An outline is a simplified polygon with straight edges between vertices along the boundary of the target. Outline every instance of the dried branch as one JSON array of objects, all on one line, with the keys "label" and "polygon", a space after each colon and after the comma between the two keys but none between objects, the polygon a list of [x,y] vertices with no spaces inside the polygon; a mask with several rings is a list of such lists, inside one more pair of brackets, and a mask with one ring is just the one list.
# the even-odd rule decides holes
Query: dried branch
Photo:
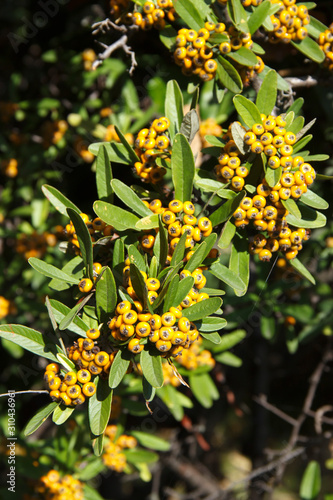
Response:
[{"label": "dried branch", "polygon": [[33,393],[38,394],[49,394],[49,391],[45,390],[28,390],[24,391],[19,391],[8,393],[0,394],[0,397],[4,397],[7,396],[12,397],[13,395],[22,394],[29,394]]},{"label": "dried branch", "polygon": [[98,58],[94,61],[92,65],[92,69],[94,70],[101,65],[103,61],[111,56],[113,52],[118,49],[122,49],[126,55],[131,56],[131,66],[128,73],[132,76],[132,75],[137,65],[137,62],[135,57],[135,53],[132,49],[128,44],[128,37],[130,32],[137,31],[138,26],[134,25],[130,26],[122,25],[117,25],[108,18],[92,25],[93,32],[91,33],[95,36],[99,34],[105,34],[111,30],[115,30],[124,34],[116,41],[109,45],[103,43],[99,41],[98,42],[104,49],[104,51],[98,54]]},{"label": "dried branch", "polygon": [[287,414],[275,406],[271,404],[267,401],[266,395],[262,394],[261,395],[253,397],[253,400],[265,408],[293,426],[297,424],[297,420],[291,417]]},{"label": "dried branch", "polygon": [[309,75],[306,76],[301,78],[293,77],[286,77],[285,80],[291,87],[292,88],[309,88],[315,86],[319,83],[318,79],[313,77]]}]

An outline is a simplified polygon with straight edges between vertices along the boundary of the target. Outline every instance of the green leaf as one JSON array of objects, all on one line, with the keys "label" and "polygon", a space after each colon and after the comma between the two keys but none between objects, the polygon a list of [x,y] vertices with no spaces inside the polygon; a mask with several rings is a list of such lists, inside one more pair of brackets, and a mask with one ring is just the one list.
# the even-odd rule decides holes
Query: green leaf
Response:
[{"label": "green leaf", "polygon": [[300,213],[301,211],[302,218],[298,218],[291,214],[288,214],[286,218],[287,222],[291,225],[300,228],[315,228],[324,227],[326,224],[326,217],[322,214],[304,205],[299,205]]},{"label": "green leaf", "polygon": [[286,200],[281,200],[282,203],[286,210],[288,210],[290,214],[297,218],[301,218],[301,213],[296,202],[291,198],[290,198]]},{"label": "green leaf", "polygon": [[227,3],[228,12],[231,19],[234,25],[241,31],[245,33],[249,33],[249,27],[247,23],[247,14],[244,8],[239,0],[231,0],[231,1]]},{"label": "green leaf", "polygon": [[233,98],[234,105],[239,115],[246,125],[250,128],[257,123],[262,123],[260,112],[257,107],[253,102],[241,95],[238,95]]},{"label": "green leaf", "polygon": [[186,233],[184,233],[181,237],[173,253],[170,265],[171,267],[177,265],[182,261],[184,257],[185,249]]},{"label": "green leaf", "polygon": [[[261,113],[263,113],[267,115],[271,114],[276,102],[277,94],[277,74],[275,70],[270,70],[266,75],[261,86],[257,95],[256,101],[256,105]],[[264,2],[261,6],[267,5],[269,9],[269,3]]]},{"label": "green leaf", "polygon": [[275,336],[276,332],[276,321],[275,317],[267,316],[263,316],[263,314],[260,318],[260,324],[261,334],[264,338],[268,340],[272,340]]},{"label": "green leaf", "polygon": [[97,142],[99,143],[94,143],[89,146],[88,150],[97,157],[98,152],[101,147],[105,147],[110,161],[112,162],[130,165],[133,165],[132,157],[124,145],[120,143],[114,142],[108,143],[110,142]]},{"label": "green leaf", "polygon": [[326,210],[329,206],[329,204],[322,198],[312,191],[308,189],[305,193],[303,193],[300,199],[306,205],[316,209],[321,209]]},{"label": "green leaf", "polygon": [[249,49],[244,47],[241,47],[241,48],[234,52],[230,52],[227,54],[228,58],[229,58],[235,61],[239,64],[245,66],[255,66],[258,62],[256,55]]},{"label": "green leaf", "polygon": [[236,289],[234,291],[237,296],[243,296],[246,292],[248,287],[250,271],[249,272],[250,256],[248,249],[248,242],[244,238],[240,238],[239,236],[235,237],[232,244],[230,257],[229,268],[241,279],[244,284],[244,289],[240,291]]},{"label": "green leaf", "polygon": [[151,260],[151,262],[149,268],[149,277],[156,278],[158,273],[158,262],[156,257],[154,255]]},{"label": "green leaf", "polygon": [[48,339],[48,344],[44,340],[43,335],[39,332],[26,326],[10,324],[11,325],[0,325],[0,338],[6,339],[39,356],[58,362],[58,360],[56,356],[57,350],[55,343],[56,337]]},{"label": "green leaf", "polygon": [[58,211],[62,214],[67,216],[67,208],[71,208],[77,212],[77,213],[81,213],[80,209],[60,192],[55,188],[51,186],[47,185],[43,185],[42,190],[45,196],[56,209]]},{"label": "green leaf", "polygon": [[215,360],[223,364],[234,367],[240,367],[242,364],[242,360],[237,356],[230,352],[226,351],[227,352],[222,352],[222,353],[215,356]]},{"label": "green leaf", "polygon": [[250,31],[251,35],[255,33],[257,30],[263,23],[267,17],[270,9],[270,2],[266,1],[262,2],[257,8],[256,7],[248,20],[249,33]]},{"label": "green leaf", "polygon": [[220,344],[221,340],[221,337],[218,332],[206,333],[200,332],[200,335],[207,340],[213,343],[214,344]]},{"label": "green leaf", "polygon": [[199,118],[196,109],[192,109],[188,112],[187,112],[182,121],[180,129],[180,133],[183,134],[190,144],[193,140],[200,127],[199,122]]},{"label": "green leaf", "polygon": [[99,436],[94,436],[93,440],[92,441],[92,445],[94,453],[94,455],[98,457],[102,455],[104,448],[104,434],[100,434]]},{"label": "green leaf", "polygon": [[114,312],[117,302],[117,290],[115,280],[113,275],[109,267],[104,267],[101,271],[99,279],[96,284],[96,310],[99,322],[104,324],[110,317]]},{"label": "green leaf", "polygon": [[142,381],[143,389],[143,395],[145,399],[145,400],[149,402],[153,400],[155,396],[156,390],[146,379],[143,375]]},{"label": "green leaf", "polygon": [[130,363],[130,354],[127,350],[125,351],[119,350],[116,355],[110,369],[109,376],[109,387],[114,390],[119,385],[126,373]]},{"label": "green leaf", "polygon": [[[54,317],[58,324],[60,324],[64,317],[70,312],[70,308],[58,301],[54,299],[50,299],[50,303]],[[71,324],[68,328],[68,330],[74,332],[82,337],[86,337],[86,332],[90,327],[78,316],[76,316]]]},{"label": "green leaf", "polygon": [[221,342],[218,348],[213,350],[215,351],[213,352],[222,352],[230,349],[241,342],[246,336],[246,330],[242,330],[238,329],[240,330],[236,330],[231,333],[222,335]]},{"label": "green leaf", "polygon": [[191,200],[195,167],[193,154],[190,146],[185,137],[181,134],[177,134],[174,139],[171,161],[172,179],[175,190],[175,198],[183,202]]},{"label": "green leaf", "polygon": [[75,319],[78,313],[90,299],[94,293],[90,293],[80,301],[71,309],[70,309],[66,315],[61,321],[59,325],[59,330],[64,330],[68,328]]},{"label": "green leaf", "polygon": [[118,136],[122,144],[126,150],[129,158],[131,159],[131,163],[133,164],[139,161],[140,161],[140,159],[135,152],[132,146],[130,145],[121,131],[116,125],[115,128],[115,129]]},{"label": "green leaf", "polygon": [[303,150],[304,147],[312,140],[313,136],[313,135],[310,134],[304,137],[295,144],[293,148],[293,154],[297,153],[299,151]]},{"label": "green leaf", "polygon": [[152,215],[152,212],[134,192],[132,189],[118,179],[112,179],[111,184],[112,188],[118,197],[125,205],[133,210],[138,216],[144,217]]},{"label": "green leaf", "polygon": [[193,254],[187,263],[184,269],[185,269],[192,273],[196,268],[198,268],[205,258],[207,254],[207,245],[205,241],[204,241],[200,243],[200,244],[195,250]]},{"label": "green leaf", "polygon": [[295,258],[289,261],[290,265],[300,273],[303,277],[307,279],[314,285],[316,284],[315,278],[312,275],[301,262],[299,259]]},{"label": "green leaf", "polygon": [[176,293],[174,293],[172,302],[170,307],[178,307],[192,288],[194,285],[194,278],[191,276],[187,276],[179,282],[178,287]]},{"label": "green leaf", "polygon": [[140,445],[144,446],[144,447],[159,451],[169,451],[170,449],[171,444],[167,441],[157,436],[140,431],[131,431],[131,435],[135,437]]},{"label": "green leaf", "polygon": [[134,464],[134,465],[138,463],[152,463],[157,461],[159,456],[155,453],[145,450],[135,448],[137,449],[124,449],[123,448],[122,453],[126,456],[127,462]]},{"label": "green leaf", "polygon": [[[81,256],[77,254],[77,256],[68,261],[62,268],[62,271],[69,275],[74,277],[80,280],[84,277],[84,264]],[[56,279],[52,279],[49,283],[49,287],[55,290],[60,291],[68,289],[71,285],[62,281]]]},{"label": "green leaf", "polygon": [[[84,499],[87,500],[103,500],[103,497],[92,487],[86,483],[85,482],[83,487],[84,489]],[[83,475],[84,479],[86,478],[85,474],[84,476]],[[101,465],[100,461],[99,464],[100,465]]]},{"label": "green leaf", "polygon": [[217,71],[217,75],[219,80],[221,84],[229,90],[234,93],[239,93],[242,91],[243,87],[242,81],[238,72],[234,67],[227,59],[220,55],[219,55],[217,59],[218,64]]},{"label": "green leaf", "polygon": [[246,154],[247,150],[248,150],[248,146],[245,145],[244,141],[244,137],[246,133],[245,129],[237,122],[233,122],[231,128],[232,137],[235,142],[237,147],[242,154]]},{"label": "green leaf", "polygon": [[170,120],[170,124],[169,131],[172,142],[173,142],[175,136],[180,130],[183,119],[183,98],[182,93],[178,84],[176,80],[170,80],[167,84],[166,94],[165,101],[165,116]]},{"label": "green leaf", "polygon": [[96,162],[96,181],[98,197],[103,201],[113,202],[113,192],[110,184],[113,177],[112,172],[111,165],[107,151],[106,147],[102,146],[98,151]]},{"label": "green leaf", "polygon": [[269,187],[273,188],[280,180],[282,173],[282,168],[280,165],[277,169],[272,169],[268,164],[265,175],[265,179]]},{"label": "green leaf", "polygon": [[155,257],[157,257],[159,261],[159,268],[162,269],[165,267],[166,260],[168,255],[169,248],[168,241],[168,234],[160,216],[159,219],[159,231],[157,236],[155,240],[154,249],[155,252],[155,248],[156,240],[157,240],[159,244],[159,255]]},{"label": "green leaf", "polygon": [[94,381],[97,389],[94,395],[89,398],[88,407],[88,411],[89,423],[92,434],[98,436],[104,432],[109,420],[111,411],[112,394],[113,392],[108,385],[108,381],[100,378],[96,377]]},{"label": "green leaf", "polygon": [[141,219],[136,223],[135,228],[139,230],[146,230],[153,229],[159,227],[159,218],[158,214],[152,214],[149,216],[145,217]]},{"label": "green leaf", "polygon": [[177,32],[172,26],[168,25],[160,32],[160,39],[165,46],[170,50],[174,47],[177,35]]},{"label": "green leaf", "polygon": [[[316,122],[316,118],[315,118],[312,120],[303,127],[296,135],[296,140],[299,141],[306,133],[306,132],[310,130],[315,123]],[[293,150],[295,151],[295,148],[299,150],[298,141],[294,146]]]},{"label": "green leaf", "polygon": [[[177,293],[179,284],[180,283],[180,279],[178,274],[176,274],[172,279],[169,284],[167,292],[164,300],[163,311],[164,313],[169,311],[169,309],[173,306],[175,306],[175,297]],[[179,301],[177,305],[180,303]]]},{"label": "green leaf", "polygon": [[308,36],[306,38],[298,42],[291,41],[291,44],[306,56],[312,60],[317,63],[321,63],[325,60],[325,55],[323,51],[319,47],[318,43]]},{"label": "green leaf", "polygon": [[58,406],[54,411],[53,413],[52,420],[56,425],[61,425],[67,421],[75,410],[75,408],[65,407]]},{"label": "green leaf", "polygon": [[189,307],[184,310],[183,308],[183,315],[190,321],[197,321],[207,317],[213,314],[221,307],[222,301],[219,297],[213,297],[200,302],[198,302],[193,305]]},{"label": "green leaf", "polygon": [[294,120],[288,128],[287,130],[294,133],[294,134],[298,134],[302,129],[304,126],[304,117],[300,116]]},{"label": "green leaf", "polygon": [[[288,82],[277,73],[277,87],[279,90],[286,91],[286,92],[290,91],[290,87]],[[263,70],[258,76],[260,79],[264,79],[264,78],[266,75],[271,69],[267,64],[265,64],[265,68]],[[279,7],[276,5],[272,5],[272,7]]]},{"label": "green leaf", "polygon": [[75,365],[72,360],[71,361],[68,357],[61,353],[57,353],[56,357],[57,357],[59,363],[68,371],[75,370]]},{"label": "green leaf", "polygon": [[146,270],[146,264],[144,258],[137,248],[133,245],[128,246],[128,255],[131,263],[135,264],[139,270],[145,272]]},{"label": "green leaf", "polygon": [[98,200],[94,204],[93,208],[98,217],[99,217],[108,224],[112,225],[116,231],[125,231],[129,229],[136,229],[136,225],[139,220],[135,215],[125,210],[110,204],[103,201]]},{"label": "green leaf", "polygon": [[67,212],[75,228],[83,261],[85,265],[87,274],[90,279],[93,280],[93,253],[91,236],[85,223],[82,218],[74,209],[68,208]]},{"label": "green leaf", "polygon": [[304,103],[304,99],[300,97],[298,97],[288,109],[288,111],[294,111],[295,115],[297,115],[301,109]]},{"label": "green leaf", "polygon": [[227,325],[227,321],[223,318],[211,316],[209,316],[195,323],[201,335],[202,332],[214,332],[223,328]]},{"label": "green leaf", "polygon": [[180,17],[189,27],[189,28],[193,29],[197,31],[201,29],[204,25],[205,18],[201,16],[200,12],[197,7],[195,2],[194,4],[191,0],[174,0],[173,3],[175,9],[177,13]]},{"label": "green leaf", "polygon": [[218,243],[218,247],[222,249],[227,248],[230,244],[235,234],[236,230],[236,227],[229,219],[225,224],[222,230],[220,239],[219,239]]},{"label": "green leaf", "polygon": [[63,281],[67,283],[78,284],[79,280],[76,278],[67,274],[61,270],[52,265],[45,262],[40,259],[32,257],[27,260],[31,266],[40,273],[47,277]]},{"label": "green leaf", "polygon": [[307,28],[309,35],[315,39],[318,39],[319,35],[327,29],[327,26],[326,26],[317,19],[311,16],[310,17],[310,23],[311,24],[307,25]]},{"label": "green leaf", "polygon": [[26,436],[28,436],[35,432],[47,419],[53,412],[58,405],[58,403],[54,402],[52,402],[47,405],[37,412],[29,421],[26,425],[22,433]]},{"label": "green leaf", "polygon": [[245,286],[243,282],[240,277],[227,267],[218,262],[211,264],[210,271],[212,274],[235,290],[240,291],[238,292],[243,292]]},{"label": "green leaf", "polygon": [[194,373],[189,376],[189,384],[194,395],[201,405],[205,408],[210,408],[212,405],[214,400],[216,400],[220,397],[217,389],[214,383],[208,373],[196,374]]},{"label": "green leaf", "polygon": [[130,277],[132,284],[134,290],[138,298],[143,306],[143,310],[146,311],[148,306],[148,290],[143,276],[140,270],[135,264],[131,262],[130,265]]},{"label": "green leaf", "polygon": [[245,189],[236,195],[233,199],[227,201],[221,206],[212,213],[209,217],[212,223],[213,228],[214,227],[228,220],[239,206],[242,200],[246,195]]},{"label": "green leaf", "polygon": [[152,356],[149,351],[144,349],[140,355],[140,363],[142,370],[144,376],[149,383],[153,387],[158,388],[162,387],[164,379],[163,377],[162,362],[160,356]]},{"label": "green leaf", "polygon": [[300,493],[301,500],[316,500],[321,490],[321,472],[319,463],[316,461],[310,461],[307,466],[305,471],[303,475],[300,487]]}]

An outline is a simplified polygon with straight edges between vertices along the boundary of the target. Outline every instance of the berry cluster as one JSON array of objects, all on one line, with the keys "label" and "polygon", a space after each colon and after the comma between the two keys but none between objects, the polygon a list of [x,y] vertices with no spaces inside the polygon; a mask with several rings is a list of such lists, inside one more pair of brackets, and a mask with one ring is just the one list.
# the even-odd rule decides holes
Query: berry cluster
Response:
[{"label": "berry cluster", "polygon": [[231,182],[230,187],[236,191],[240,191],[243,187],[245,183],[245,179],[248,175],[249,171],[245,165],[246,163],[245,157],[243,156],[237,147],[232,135],[232,124],[230,124],[226,133],[221,138],[227,142],[224,146],[218,159],[219,164],[215,166],[215,171],[218,180],[225,183],[227,182]]},{"label": "berry cluster", "polygon": [[167,132],[171,122],[166,117],[162,116],[161,118],[155,119],[149,128],[145,128],[140,130],[135,141],[135,151],[140,158],[141,162],[136,162],[134,166],[136,174],[145,182],[155,184],[161,180],[166,173],[166,169],[156,164],[157,159],[169,158],[171,153],[170,142]]},{"label": "berry cluster", "polygon": [[72,476],[68,475],[61,477],[58,471],[52,469],[45,475],[40,478],[34,488],[34,492],[39,496],[28,497],[37,500],[47,499],[58,500],[84,500],[83,484]]},{"label": "berry cluster", "polygon": [[242,5],[246,8],[247,7],[253,6],[254,7],[259,6],[262,2],[264,0],[241,0]]},{"label": "berry cluster", "polygon": [[[252,49],[253,43],[250,33],[244,33],[239,31],[231,24],[227,29],[225,23],[218,23],[206,22],[204,27],[197,31],[183,28],[179,30],[176,39],[176,47],[174,51],[174,59],[176,64],[182,67],[182,73],[188,76],[197,74],[202,81],[211,81],[215,76],[217,68],[217,63],[215,59],[219,54],[226,55],[232,50],[236,51],[242,47]],[[214,34],[224,35],[227,39],[218,45],[214,45]],[[263,64],[259,57],[258,62],[258,67],[250,68],[260,73],[260,65]]]},{"label": "berry cluster", "polygon": [[268,158],[268,167],[275,169],[281,165],[284,169],[290,166],[288,162],[292,162],[293,147],[291,146],[297,141],[296,136],[293,132],[289,132],[285,130],[286,122],[285,120],[281,115],[277,116],[267,115],[261,114],[262,123],[257,123],[252,126],[252,128],[247,130],[244,136],[244,142],[249,148],[252,153],[260,154],[263,152]]},{"label": "berry cluster", "polygon": [[[44,375],[44,379],[47,384],[50,391],[50,396],[54,401],[58,401],[67,406],[76,406],[84,403],[86,397],[90,397],[94,395],[96,391],[96,387],[94,383],[90,381],[92,372],[87,369],[80,369],[77,373],[73,371],[68,371],[64,376],[59,370],[59,365],[55,363],[47,365]],[[83,339],[81,340],[89,342],[89,339]]]},{"label": "berry cluster", "polygon": [[308,34],[308,31],[306,27],[310,22],[310,18],[307,7],[304,5],[295,5],[297,0],[270,0],[272,4],[277,4],[281,7],[275,15],[269,16],[273,25],[273,31],[268,34],[269,41],[272,43],[280,43],[278,42],[289,43],[292,41],[302,40],[306,38]]},{"label": "berry cluster", "polygon": [[333,22],[324,32],[320,33],[318,40],[319,47],[322,49],[325,54],[326,57],[324,63],[323,63],[325,67],[326,67],[331,71],[333,71]]},{"label": "berry cluster", "polygon": [[[142,305],[136,300],[133,305],[128,301],[123,301],[118,304],[116,308],[116,314],[108,323],[113,339],[118,342],[124,342],[129,340],[127,346],[128,350],[136,354],[140,352],[144,349],[144,339],[148,338],[149,344],[162,354],[175,357],[181,354],[184,349],[188,349],[192,343],[196,341],[199,335],[197,328],[183,315],[180,307],[173,307],[167,312],[161,315],[142,312]],[[159,286],[158,280],[154,278],[148,278],[156,287]]]},{"label": "berry cluster", "polygon": [[108,375],[112,363],[117,352],[106,342],[104,338],[100,338],[100,330],[92,328],[86,332],[87,338],[79,337],[75,343],[68,350],[68,356],[75,364],[79,371],[77,375],[79,382],[90,382],[91,377],[99,375],[104,378]]},{"label": "berry cluster", "polygon": [[[104,141],[110,142],[113,141],[117,142],[121,142],[114,125],[108,125],[105,132]],[[125,136],[128,143],[132,145],[134,144],[134,139],[133,134],[129,133],[125,134]]]},{"label": "berry cluster", "polygon": [[305,229],[289,228],[286,218],[288,212],[279,200],[287,198],[279,198],[281,189],[283,190],[288,188],[273,189],[280,187],[280,183],[272,189],[263,181],[257,188],[257,194],[252,197],[246,196],[242,201],[239,208],[233,214],[236,227],[243,229],[252,221],[255,229],[265,233],[265,235],[259,234],[250,239],[250,252],[259,256],[260,260],[267,261],[271,259],[273,252],[282,251],[289,260],[296,257],[298,253],[302,248],[302,242],[308,240],[309,234]]},{"label": "berry cluster", "polygon": [[3,159],[1,162],[1,167],[0,169],[2,173],[6,176],[10,178],[13,178],[17,176],[18,172],[18,163],[16,159],[12,158],[8,159]]},{"label": "berry cluster", "polygon": [[[190,201],[181,202],[175,199],[170,202],[167,207],[162,207],[162,203],[160,199],[155,199],[149,203],[146,201],[143,202],[156,214],[162,214],[162,222],[167,226],[169,247],[167,262],[170,262],[173,253],[181,237],[185,232],[187,235],[185,244],[187,261],[191,256],[193,252],[191,249],[203,238],[210,235],[212,231],[212,224],[208,217],[202,217],[198,218],[194,216],[195,210],[194,204]],[[152,253],[155,236],[150,232],[141,237],[141,247],[145,252]]]},{"label": "berry cluster", "polygon": [[15,305],[13,301],[9,300],[2,296],[0,296],[0,320],[4,318],[10,314],[16,314],[17,310]]},{"label": "berry cluster", "polygon": [[76,136],[76,137],[73,143],[73,147],[75,151],[82,159],[85,163],[91,163],[95,160],[95,156],[88,150],[88,144],[86,140],[85,140],[80,136]]},{"label": "berry cluster", "polygon": [[217,137],[221,136],[223,131],[221,126],[218,124],[214,118],[209,118],[205,120],[204,120],[200,123],[200,127],[199,132],[202,145],[203,148],[209,147],[210,143],[205,140],[205,136],[207,135],[211,135]]},{"label": "berry cluster", "polygon": [[151,28],[155,28],[161,30],[165,27],[166,23],[166,17],[170,23],[171,22],[175,21],[177,15],[173,6],[173,0],[157,0],[157,5],[153,2],[151,0],[147,0],[142,7],[142,13],[136,11],[132,13],[128,13],[126,16],[126,21],[131,23],[139,27],[144,30],[150,30]]},{"label": "berry cluster", "polygon": [[57,243],[57,238],[56,234],[45,232],[40,234],[34,231],[30,234],[22,234],[17,238],[16,245],[16,252],[24,256],[24,258],[28,260],[30,257],[34,257],[41,258],[45,253],[48,247],[54,247]]},{"label": "berry cluster", "polygon": [[117,425],[108,425],[105,431],[105,435],[109,438],[107,442],[104,447],[104,452],[102,456],[102,459],[104,463],[108,468],[117,472],[122,472],[126,465],[126,457],[122,450],[127,449],[134,449],[137,445],[137,441],[135,437],[126,435],[125,434],[121,435],[116,439],[117,431]]},{"label": "berry cluster", "polygon": [[[102,237],[108,237],[113,235],[113,227],[110,225],[108,225],[98,217],[91,220],[88,215],[84,213],[80,213],[81,217],[85,223],[91,236],[92,244],[98,239]],[[70,221],[65,227],[64,232],[63,232],[66,238],[72,246],[76,253],[80,252],[78,239],[75,230],[74,224]],[[98,274],[100,271],[100,269],[96,262],[96,269],[94,269]]]},{"label": "berry cluster", "polygon": [[93,64],[96,59],[96,54],[94,50],[92,49],[85,49],[82,54],[83,65],[85,70],[88,71],[92,70],[92,68]]},{"label": "berry cluster", "polygon": [[57,144],[61,140],[68,129],[68,123],[64,120],[57,120],[53,122],[48,121],[43,124],[42,134],[43,140],[43,145],[44,149],[48,149],[52,144]]}]

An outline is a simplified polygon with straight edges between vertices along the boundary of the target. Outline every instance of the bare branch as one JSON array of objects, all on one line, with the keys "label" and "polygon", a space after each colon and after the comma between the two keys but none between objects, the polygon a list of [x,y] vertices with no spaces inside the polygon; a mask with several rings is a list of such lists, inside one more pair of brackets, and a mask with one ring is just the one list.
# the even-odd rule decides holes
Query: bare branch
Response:
[{"label": "bare branch", "polygon": [[268,403],[267,399],[265,395],[261,394],[260,396],[255,396],[254,395],[253,400],[285,421],[294,426],[297,422],[297,420],[291,417],[275,406],[269,403]]},{"label": "bare branch", "polygon": [[0,394],[0,398],[1,397],[9,396],[10,397],[14,395],[21,394],[29,394],[33,393],[38,394],[49,394],[49,391],[45,390],[29,390],[25,391],[19,391],[8,393]]},{"label": "bare branch", "polygon": [[285,78],[285,81],[290,84],[291,88],[309,88],[317,85],[318,83],[318,79],[309,75],[301,78],[293,77],[289,77]]}]

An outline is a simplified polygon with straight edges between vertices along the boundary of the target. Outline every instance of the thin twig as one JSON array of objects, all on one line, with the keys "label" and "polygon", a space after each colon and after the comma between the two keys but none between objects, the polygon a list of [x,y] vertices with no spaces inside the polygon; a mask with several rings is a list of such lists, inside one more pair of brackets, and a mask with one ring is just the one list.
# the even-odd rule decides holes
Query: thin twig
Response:
[{"label": "thin twig", "polygon": [[28,390],[26,391],[19,391],[8,393],[0,394],[0,397],[10,396],[11,397],[12,395],[32,393],[39,394],[46,393],[44,394],[49,394],[49,391],[45,390]]},{"label": "thin twig", "polygon": [[291,417],[287,414],[275,406],[269,403],[265,395],[261,393],[261,395],[253,397],[253,400],[265,408],[293,426],[297,424],[297,420]]}]

